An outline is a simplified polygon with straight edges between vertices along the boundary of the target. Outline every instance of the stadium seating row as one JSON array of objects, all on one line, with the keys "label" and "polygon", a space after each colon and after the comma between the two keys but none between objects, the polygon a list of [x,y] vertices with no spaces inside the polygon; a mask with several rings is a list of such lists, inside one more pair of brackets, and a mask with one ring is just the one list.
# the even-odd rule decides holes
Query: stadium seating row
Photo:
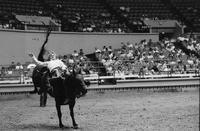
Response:
[{"label": "stadium seating row", "polygon": [[[191,21],[193,25],[187,25],[186,21],[180,21],[189,27],[192,26],[194,30],[200,31],[200,14],[199,16],[200,8],[198,0],[170,0],[168,5],[162,0],[101,0],[103,1],[95,0],[40,0],[17,0],[19,1],[11,0],[0,0],[0,16],[3,18],[0,18],[0,25],[8,24],[10,26],[7,28],[13,28],[9,21],[16,20],[12,17],[5,17],[17,14],[18,15],[26,15],[47,16],[54,17],[61,20],[62,27],[62,31],[70,31],[81,32],[83,31],[94,32],[144,32],[147,30],[142,28],[145,26],[142,19],[158,19],[179,20],[184,20]],[[178,10],[184,19],[179,19],[174,9],[168,7],[172,6]],[[1,26],[6,28],[8,26]]]}]

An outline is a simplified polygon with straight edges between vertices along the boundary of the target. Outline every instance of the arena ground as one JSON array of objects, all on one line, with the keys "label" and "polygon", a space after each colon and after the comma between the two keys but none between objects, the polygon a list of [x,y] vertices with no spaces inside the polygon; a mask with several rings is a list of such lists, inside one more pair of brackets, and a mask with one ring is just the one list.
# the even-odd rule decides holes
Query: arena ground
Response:
[{"label": "arena ground", "polygon": [[[77,131],[199,131],[199,90],[197,88],[189,90],[185,90],[181,92],[163,91],[142,90],[142,91],[131,90],[125,91],[110,91],[102,92],[90,91],[85,97],[78,99],[75,108],[75,114],[76,120],[80,127]],[[54,99],[49,97],[48,98],[47,107],[39,107],[39,95],[13,95],[11,96],[0,96],[0,131],[11,131],[13,130],[18,131],[25,130],[36,131],[61,130],[58,126],[58,122]],[[72,124],[67,105],[62,107],[63,115],[63,122],[65,126],[64,130],[69,131],[75,130],[71,128]]]}]

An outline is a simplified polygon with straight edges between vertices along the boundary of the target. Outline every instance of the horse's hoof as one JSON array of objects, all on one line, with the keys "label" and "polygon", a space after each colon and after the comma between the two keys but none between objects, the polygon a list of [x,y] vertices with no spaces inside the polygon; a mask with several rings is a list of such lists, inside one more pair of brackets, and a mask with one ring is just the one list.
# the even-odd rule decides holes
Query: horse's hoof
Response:
[{"label": "horse's hoof", "polygon": [[65,126],[63,124],[59,124],[59,127],[62,128]]},{"label": "horse's hoof", "polygon": [[40,105],[40,107],[46,107],[46,105]]},{"label": "horse's hoof", "polygon": [[78,129],[78,127],[79,129],[78,124],[77,124],[73,126],[74,129]]}]

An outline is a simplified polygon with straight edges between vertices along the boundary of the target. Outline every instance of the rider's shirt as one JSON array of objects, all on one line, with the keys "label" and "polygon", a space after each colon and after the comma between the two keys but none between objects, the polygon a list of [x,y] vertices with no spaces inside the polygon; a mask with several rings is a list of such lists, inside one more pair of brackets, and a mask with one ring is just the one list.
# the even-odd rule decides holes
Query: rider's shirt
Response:
[{"label": "rider's shirt", "polygon": [[49,61],[44,62],[38,61],[36,57],[33,57],[34,62],[39,65],[46,66],[50,71],[50,72],[54,69],[58,67],[59,67],[63,70],[66,70],[67,68],[67,67],[61,60],[57,59]]},{"label": "rider's shirt", "polygon": [[61,60],[57,59],[56,60],[52,60],[52,61],[45,62],[50,71],[50,72],[54,69],[58,67],[62,68],[62,70],[65,70],[66,68],[66,66]]}]

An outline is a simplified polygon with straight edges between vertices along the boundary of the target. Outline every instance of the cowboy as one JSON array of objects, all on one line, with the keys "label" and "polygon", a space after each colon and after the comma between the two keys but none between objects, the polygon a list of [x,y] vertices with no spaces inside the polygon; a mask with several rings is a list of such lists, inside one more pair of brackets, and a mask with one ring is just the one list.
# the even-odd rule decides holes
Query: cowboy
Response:
[{"label": "cowboy", "polygon": [[[61,79],[65,79],[62,76],[63,72],[66,72],[64,73],[69,74],[67,68],[67,67],[59,58],[58,60],[55,53],[51,51],[50,53],[49,51],[48,58],[47,60],[43,62],[38,60],[35,56],[34,54],[30,53],[29,55],[32,59],[37,65],[43,66],[48,68],[50,72],[50,79],[47,76],[46,81],[50,88],[50,82],[49,80],[52,78],[56,78],[60,77]],[[63,86],[66,88],[64,88],[65,90],[65,99],[64,103],[68,103],[69,101],[69,99],[67,93],[67,87]],[[62,84],[64,85],[64,83]]]},{"label": "cowboy", "polygon": [[62,77],[62,72],[64,72],[68,74],[69,74],[68,69],[67,71],[67,67],[59,58],[58,60],[55,53],[51,51],[49,54],[49,56],[48,61],[44,61],[44,62],[38,60],[32,53],[30,54],[29,55],[37,65],[44,66],[48,68],[50,72],[51,77],[53,78],[58,77]]}]

